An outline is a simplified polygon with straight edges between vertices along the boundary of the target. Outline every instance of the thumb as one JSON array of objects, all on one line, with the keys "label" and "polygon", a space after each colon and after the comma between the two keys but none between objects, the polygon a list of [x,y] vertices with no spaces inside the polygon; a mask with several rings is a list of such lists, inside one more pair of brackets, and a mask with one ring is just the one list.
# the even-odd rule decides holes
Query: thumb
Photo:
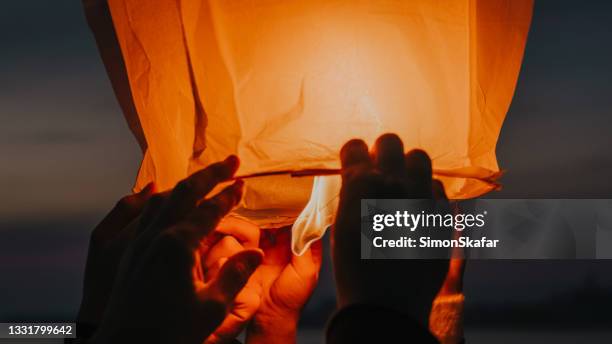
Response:
[{"label": "thumb", "polygon": [[263,260],[263,251],[259,249],[247,249],[236,254],[230,257],[221,268],[214,279],[210,281],[206,288],[201,291],[199,295],[203,305],[214,304],[218,307],[222,305],[226,308],[231,305],[237,295],[244,287],[251,276]]},{"label": "thumb", "polygon": [[291,264],[295,267],[295,269],[302,278],[306,280],[310,280],[312,278],[317,279],[320,271],[322,260],[322,239],[318,239],[312,243],[308,249],[300,256],[292,254]]},{"label": "thumb", "polygon": [[198,292],[199,304],[199,312],[206,321],[202,322],[205,325],[201,327],[205,339],[220,325],[226,317],[228,310],[237,295],[243,288],[251,276],[263,260],[263,252],[259,249],[249,249],[240,252],[229,258],[222,267],[216,277],[204,288]]}]

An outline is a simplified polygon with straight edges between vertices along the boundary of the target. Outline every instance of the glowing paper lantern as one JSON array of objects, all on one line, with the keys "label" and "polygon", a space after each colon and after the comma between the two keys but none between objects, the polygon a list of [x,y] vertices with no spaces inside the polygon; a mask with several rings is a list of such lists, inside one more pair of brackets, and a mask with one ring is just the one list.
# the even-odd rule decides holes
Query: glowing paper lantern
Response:
[{"label": "glowing paper lantern", "polygon": [[[153,180],[162,188],[168,188],[197,169],[233,153],[240,156],[242,163],[239,174],[288,169],[317,168],[338,168],[338,150],[347,139],[359,137],[371,144],[377,136],[388,131],[400,134],[407,148],[420,147],[430,154],[451,198],[477,197],[495,187],[487,181],[499,171],[495,154],[496,142],[516,84],[532,12],[532,0],[365,1],[201,0],[112,0],[86,1],[87,13],[117,95],[129,123],[145,153],[135,186],[136,190]],[[332,219],[339,187],[339,177],[295,178],[276,176],[248,180],[244,200],[237,213],[268,228],[294,223],[293,250],[300,253],[313,238],[318,238]]]}]

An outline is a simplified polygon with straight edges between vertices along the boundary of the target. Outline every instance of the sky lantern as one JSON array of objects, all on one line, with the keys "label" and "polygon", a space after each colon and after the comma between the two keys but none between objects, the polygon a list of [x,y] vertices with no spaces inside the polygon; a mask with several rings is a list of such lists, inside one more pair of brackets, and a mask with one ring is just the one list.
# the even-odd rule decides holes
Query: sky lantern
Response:
[{"label": "sky lantern", "polygon": [[[266,1],[178,0],[85,0],[86,12],[122,110],[145,155],[135,185],[136,191],[152,180],[165,190],[194,171],[236,153],[242,162],[238,175],[289,170],[339,168],[338,150],[350,138],[361,138],[370,144],[383,132],[397,132],[407,148],[422,148],[431,155],[437,177],[443,181],[450,198],[478,197],[499,186],[495,181],[500,172],[495,153],[496,142],[516,86],[532,12],[533,0],[361,1],[346,0]],[[339,176],[294,177],[286,174],[247,179],[244,199],[235,213],[268,228],[293,224],[293,250],[298,254],[313,240],[319,237],[333,220],[340,184]]]}]

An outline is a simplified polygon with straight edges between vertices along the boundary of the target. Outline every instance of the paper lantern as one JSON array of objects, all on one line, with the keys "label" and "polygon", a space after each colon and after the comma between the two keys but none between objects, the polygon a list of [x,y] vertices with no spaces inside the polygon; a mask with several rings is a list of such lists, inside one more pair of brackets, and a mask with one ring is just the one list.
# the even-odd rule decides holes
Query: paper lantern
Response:
[{"label": "paper lantern", "polygon": [[[237,153],[242,162],[239,174],[302,168],[338,168],[338,151],[344,142],[357,136],[371,144],[382,132],[398,133],[408,148],[418,147],[428,151],[450,197],[461,198],[480,196],[495,187],[489,182],[499,171],[495,154],[496,141],[515,88],[531,18],[532,0],[365,1],[201,0],[95,0],[86,2],[88,17],[120,103],[145,155],[135,185],[136,190],[153,180],[163,189],[170,188],[179,180],[210,163]],[[337,176],[306,178],[275,176],[247,180],[244,200],[236,213],[269,228],[293,223],[293,248],[298,254],[332,222],[340,183]]]}]

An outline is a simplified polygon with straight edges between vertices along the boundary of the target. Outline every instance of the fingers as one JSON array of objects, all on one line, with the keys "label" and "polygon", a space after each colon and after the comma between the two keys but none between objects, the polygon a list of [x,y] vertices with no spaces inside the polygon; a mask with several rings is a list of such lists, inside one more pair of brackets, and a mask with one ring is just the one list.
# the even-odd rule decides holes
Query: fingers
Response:
[{"label": "fingers", "polygon": [[207,282],[216,277],[219,271],[228,259],[229,258],[223,257],[222,257],[206,269],[204,276],[204,280]]},{"label": "fingers", "polygon": [[201,291],[199,295],[203,306],[209,303],[221,304],[229,307],[238,293],[246,284],[251,276],[263,260],[263,252],[258,249],[248,249],[232,256],[224,263],[216,277],[208,284],[206,288]]},{"label": "fingers", "polygon": [[237,180],[231,185],[226,187],[216,195],[210,199],[206,200],[193,210],[189,216],[184,220],[191,226],[182,226],[186,232],[181,234],[189,241],[189,245],[194,248],[198,247],[205,236],[212,232],[219,222],[240,200],[242,196],[243,180]]},{"label": "fingers", "polygon": [[206,272],[206,280],[210,279],[211,277],[215,275],[222,264],[216,265],[217,262],[223,258],[227,258],[232,256],[244,250],[244,247],[234,237],[230,236],[225,236],[216,244],[210,249],[208,253],[204,258],[204,265]]},{"label": "fingers", "polygon": [[367,144],[362,140],[354,139],[347,142],[342,148],[340,153],[341,161],[341,165],[343,169],[346,169],[358,165],[363,164],[367,164],[371,163],[371,159],[369,155]]},{"label": "fingers", "polygon": [[[434,195],[438,198],[445,198],[443,187],[438,183],[432,185],[432,163],[427,153],[419,149],[415,149],[404,155],[404,148],[401,138],[395,134],[390,133],[379,136],[372,150],[372,158],[368,157],[367,146],[362,140],[351,140],[344,145],[340,153],[343,172],[343,193],[349,192],[353,195],[365,196],[364,189],[379,199],[382,194],[386,197],[397,198],[401,196],[419,199],[431,199]],[[350,188],[345,185],[347,180],[355,181]],[[356,166],[362,166],[366,168],[355,169]],[[373,165],[374,169],[368,168]]]},{"label": "fingers", "polygon": [[226,215],[239,203],[242,196],[244,182],[241,180],[236,180],[233,184],[226,187],[223,190],[213,197],[203,202],[195,209],[190,217],[191,221],[203,227],[206,227],[203,236],[207,234],[218,225],[222,218]]},{"label": "fingers", "polygon": [[239,160],[236,156],[232,155],[223,161],[210,165],[204,169],[195,173],[178,183],[171,193],[168,200],[165,204],[161,215],[164,225],[173,224],[194,209],[199,201],[203,198],[216,186],[221,182],[229,180],[234,174],[238,168],[239,164]]},{"label": "fingers", "polygon": [[373,154],[376,165],[382,173],[389,173],[397,175],[405,175],[406,166],[404,160],[404,148],[401,139],[395,134],[384,134],[378,138],[374,146]]},{"label": "fingers", "polygon": [[224,216],[237,205],[242,197],[242,194],[244,182],[241,180],[236,180],[233,184],[224,188],[223,190],[213,197],[201,203],[198,208],[212,217],[215,218],[215,224],[218,224],[222,217]]},{"label": "fingers", "polygon": [[432,176],[432,168],[431,161],[428,155],[425,151],[418,149],[413,149],[406,154],[405,159],[406,168],[408,169],[410,177],[416,180],[421,181],[428,179],[431,180]]},{"label": "fingers", "polygon": [[140,224],[139,233],[143,231],[156,219],[159,214],[160,210],[169,197],[170,193],[169,191],[165,191],[167,192],[158,193],[152,196],[146,204],[141,217]]},{"label": "fingers", "polygon": [[260,231],[259,227],[251,222],[240,217],[230,215],[222,218],[212,233],[204,237],[200,243],[200,252],[203,257],[207,256],[211,248],[217,244],[220,240],[229,235],[234,237],[244,248],[255,248],[259,247]]},{"label": "fingers", "polygon": [[432,194],[432,164],[428,155],[425,151],[418,149],[414,149],[406,154],[405,159],[407,177],[411,182],[414,195],[414,198],[431,198]]},{"label": "fingers", "polygon": [[292,255],[291,263],[295,268],[298,273],[304,279],[318,279],[319,272],[321,267],[322,259],[322,240],[317,240],[312,243],[308,250],[305,251],[303,255],[300,256]]},{"label": "fingers", "polygon": [[[228,315],[228,311],[233,307],[237,297],[240,292],[246,290],[245,287],[248,281],[257,268],[261,264],[263,257],[263,252],[258,249],[250,249],[241,252],[231,257],[224,263],[216,277],[197,292],[198,301],[196,305],[199,316],[200,331],[208,336],[214,332],[213,337],[220,337],[217,339],[224,339],[227,334],[232,331],[236,324],[244,324],[249,318],[243,318],[245,314],[249,317],[255,312],[255,309],[246,311],[238,309],[240,312],[236,313],[237,309],[233,309],[233,313]],[[258,294],[247,294],[255,297],[257,302],[254,306],[258,307],[258,302],[259,298]],[[232,318],[232,322],[227,323],[228,318]],[[237,325],[238,332],[243,328]]]}]

